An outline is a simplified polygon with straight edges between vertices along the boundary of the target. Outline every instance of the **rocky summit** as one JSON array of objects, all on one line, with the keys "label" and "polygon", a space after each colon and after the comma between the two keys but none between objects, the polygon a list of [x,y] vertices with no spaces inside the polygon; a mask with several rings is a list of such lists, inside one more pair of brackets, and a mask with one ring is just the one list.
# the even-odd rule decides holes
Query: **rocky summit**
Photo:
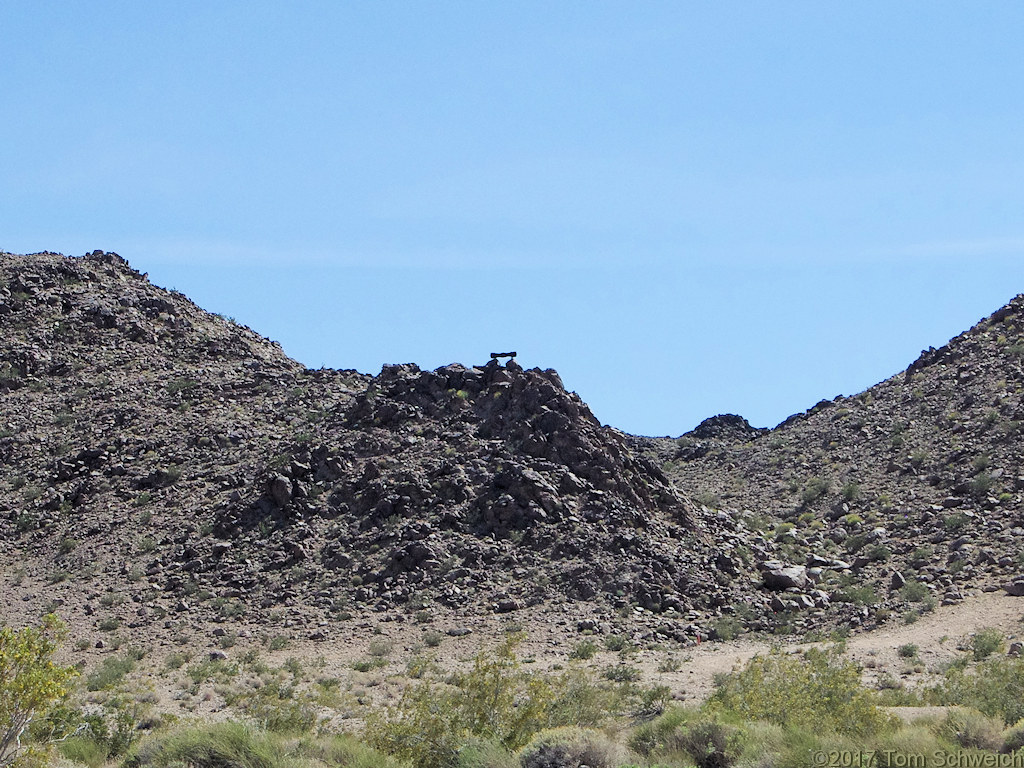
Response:
[{"label": "rocky summit", "polygon": [[279,624],[316,641],[349,622],[403,621],[428,616],[470,622],[475,617],[509,614],[527,621],[553,614],[570,617],[569,627],[685,643],[735,631],[797,632],[846,625],[869,626],[980,590],[1024,591],[1021,438],[1024,432],[1024,298],[1020,297],[944,347],[928,351],[905,372],[854,397],[826,401],[770,430],[753,428],[741,416],[714,416],[678,439],[633,437],[602,425],[553,370],[525,370],[513,361],[423,370],[412,364],[386,366],[376,377],[349,370],[311,370],[288,358],[279,346],[229,318],[205,312],[179,293],[157,288],[116,254],[97,252],[81,257],[0,254],[0,565],[12,575],[3,620],[56,607],[83,633],[110,621],[157,636],[189,623]]}]

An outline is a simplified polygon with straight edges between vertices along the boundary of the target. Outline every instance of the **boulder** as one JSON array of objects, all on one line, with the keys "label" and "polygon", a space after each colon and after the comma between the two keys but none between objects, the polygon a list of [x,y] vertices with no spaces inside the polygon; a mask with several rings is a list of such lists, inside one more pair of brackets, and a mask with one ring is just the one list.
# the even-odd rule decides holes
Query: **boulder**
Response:
[{"label": "boulder", "polygon": [[290,502],[292,495],[292,484],[290,479],[281,474],[277,474],[270,480],[270,493],[274,501],[278,507],[283,508]]},{"label": "boulder", "polygon": [[1018,597],[1024,596],[1024,576],[1016,578],[1012,581],[1004,586],[1003,588],[1008,595]]},{"label": "boulder", "polygon": [[803,589],[807,583],[807,567],[795,565],[777,565],[773,563],[771,568],[767,563],[762,573],[764,584],[767,588],[777,591],[783,591],[790,588]]}]

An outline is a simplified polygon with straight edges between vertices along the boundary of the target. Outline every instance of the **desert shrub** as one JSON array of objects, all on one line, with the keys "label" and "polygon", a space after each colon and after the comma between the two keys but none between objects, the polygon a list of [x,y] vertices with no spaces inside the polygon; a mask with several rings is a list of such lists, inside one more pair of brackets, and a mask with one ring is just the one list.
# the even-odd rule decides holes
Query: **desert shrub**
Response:
[{"label": "desert shrub", "polygon": [[457,768],[520,768],[520,763],[518,759],[499,744],[491,740],[473,738],[459,750],[457,761]]},{"label": "desert shrub", "polygon": [[391,642],[382,640],[375,640],[370,642],[368,648],[368,652],[371,657],[378,658],[385,658],[391,654],[393,647]]},{"label": "desert shrub", "polygon": [[811,477],[805,484],[801,492],[801,501],[806,505],[810,504],[822,497],[831,489],[831,481],[820,477]]},{"label": "desert shrub", "polygon": [[881,544],[877,544],[870,547],[867,552],[868,559],[877,562],[884,562],[888,561],[892,553],[890,549],[884,545]]},{"label": "desert shrub", "polygon": [[628,758],[626,751],[622,746],[615,743],[599,731],[574,727],[563,727],[538,732],[530,742],[519,751],[518,755],[521,768],[578,768],[585,765],[589,768],[615,768],[623,764]]},{"label": "desert shrub", "polygon": [[524,671],[514,651],[523,636],[511,635],[494,650],[478,653],[471,669],[447,684],[425,679],[407,687],[396,705],[372,713],[367,719],[365,733],[372,746],[411,762],[420,768],[436,768],[455,765],[461,748],[473,737],[498,743],[508,751],[518,750],[541,729],[567,725],[592,726],[600,724],[616,707],[614,692],[594,685],[579,670],[570,670],[560,675],[546,675]]},{"label": "desert shrub", "polygon": [[856,482],[850,481],[842,486],[841,493],[843,499],[848,502],[853,501],[859,498],[861,494],[861,488]]},{"label": "desert shrub", "polygon": [[312,751],[312,755],[333,768],[404,768],[405,764],[400,762],[389,756],[385,755],[360,741],[350,733],[315,742]]},{"label": "desert shrub", "polygon": [[605,679],[615,682],[628,683],[638,681],[641,675],[641,670],[635,666],[620,663],[614,666],[610,666],[603,670],[602,674]]},{"label": "desert shrub", "polygon": [[716,719],[702,718],[677,732],[674,744],[670,742],[667,746],[670,750],[676,745],[690,756],[698,768],[727,768],[733,764],[739,756],[741,751],[740,730],[735,726],[726,724]]},{"label": "desert shrub", "polygon": [[897,650],[898,655],[902,658],[911,659],[917,656],[919,651],[919,647],[916,644],[908,643],[900,646]]},{"label": "desert shrub", "polygon": [[443,634],[435,630],[429,630],[423,634],[424,643],[429,647],[436,647],[440,645],[443,639]]},{"label": "desert shrub", "polygon": [[1014,753],[1024,747],[1024,721],[1019,721],[1013,726],[1005,731],[1003,735],[1003,743],[1000,752],[1008,754]]},{"label": "desert shrub", "polygon": [[846,602],[858,605],[872,605],[879,602],[879,597],[873,585],[869,584],[864,584],[859,586],[847,586],[840,589],[835,592],[833,599],[838,602]]},{"label": "desert shrub", "polygon": [[985,628],[971,637],[971,647],[974,659],[977,661],[983,660],[998,651],[1002,649],[1004,640],[1002,633],[998,630],[993,628]]},{"label": "desert shrub", "polygon": [[929,691],[929,699],[936,704],[973,707],[986,715],[1002,718],[1005,724],[1015,723],[1024,718],[1024,661],[1018,658],[998,657],[985,660],[970,671],[959,665],[953,665],[946,673],[944,681]]},{"label": "desert shrub", "polygon": [[970,481],[969,485],[971,494],[977,499],[984,499],[993,487],[995,482],[993,477],[988,472],[981,472]]},{"label": "desert shrub", "polygon": [[387,660],[382,658],[373,658],[366,660],[357,660],[351,663],[350,665],[353,670],[364,673],[387,666],[388,664]]},{"label": "desert shrub", "polygon": [[125,768],[179,768],[184,765],[193,768],[278,768],[282,762],[283,756],[279,747],[272,739],[236,722],[224,722],[197,728],[193,727],[145,742],[126,759]]},{"label": "desert shrub", "polygon": [[936,764],[926,758],[942,753],[948,753],[945,743],[941,742],[927,725],[919,721],[909,725],[904,725],[891,734],[886,734],[870,745],[875,754],[874,764],[882,768],[905,768],[912,763],[908,756],[925,756],[924,760],[915,758],[917,766],[923,766]]},{"label": "desert shrub", "polygon": [[298,694],[289,686],[282,685],[275,680],[262,687],[239,703],[239,708],[260,727],[272,733],[299,734],[311,732],[318,722],[316,702],[311,694]]},{"label": "desert shrub", "polygon": [[91,768],[101,768],[107,761],[110,755],[108,746],[102,740],[89,735],[80,735],[71,737],[59,744],[59,751],[61,755],[71,761],[85,765]]},{"label": "desert shrub", "polygon": [[670,736],[679,728],[694,720],[698,717],[698,711],[680,706],[672,706],[656,718],[640,725],[633,731],[628,740],[629,747],[643,756],[649,756],[658,749],[663,748]]},{"label": "desert shrub", "polygon": [[126,675],[130,673],[135,667],[135,661],[127,656],[121,657],[108,657],[104,659],[100,666],[86,677],[86,686],[89,691],[97,691],[110,689],[120,684]]},{"label": "desert shrub", "polygon": [[964,708],[948,712],[945,718],[935,726],[934,731],[940,737],[965,749],[997,750],[1002,746],[1004,725],[999,719],[988,716],[974,709]]},{"label": "desert shrub", "polygon": [[268,650],[273,651],[282,650],[288,646],[290,642],[289,638],[283,635],[276,635],[267,639]]},{"label": "desert shrub", "polygon": [[915,580],[908,581],[900,590],[900,597],[908,602],[920,602],[930,595],[930,591],[926,585],[921,582]]},{"label": "desert shrub", "polygon": [[126,754],[136,742],[141,733],[141,728],[150,726],[156,721],[143,719],[146,705],[115,696],[106,699],[104,703],[105,714],[94,713],[85,714],[79,710],[62,707],[58,717],[49,718],[45,726],[50,736],[57,741],[60,754],[68,759],[96,768]]},{"label": "desert shrub", "polygon": [[753,658],[743,670],[724,675],[709,702],[710,708],[734,713],[745,719],[773,722],[785,726],[804,726],[851,735],[863,735],[885,730],[891,726],[893,720],[878,707],[875,693],[861,684],[859,669],[855,664],[842,658],[837,648],[825,650],[813,648],[798,656],[788,655],[779,650]]},{"label": "desert shrub", "polygon": [[42,717],[58,701],[67,694],[71,680],[77,673],[74,668],[59,665],[52,661],[59,642],[65,635],[64,627],[53,614],[44,617],[39,627],[28,627],[18,630],[8,627],[0,628],[0,767],[6,768],[22,758],[28,758],[28,750],[22,750],[21,737],[35,718]]},{"label": "desert shrub", "polygon": [[603,638],[603,643],[606,649],[615,652],[627,652],[631,649],[632,645],[629,639],[622,635],[616,635],[612,634]]},{"label": "desert shrub", "polygon": [[723,616],[716,619],[713,623],[711,628],[715,639],[726,641],[736,639],[743,631],[744,627],[741,620],[732,616]]},{"label": "desert shrub", "polygon": [[599,649],[598,643],[590,639],[584,639],[576,644],[569,655],[569,659],[584,660],[589,660],[596,654]]}]

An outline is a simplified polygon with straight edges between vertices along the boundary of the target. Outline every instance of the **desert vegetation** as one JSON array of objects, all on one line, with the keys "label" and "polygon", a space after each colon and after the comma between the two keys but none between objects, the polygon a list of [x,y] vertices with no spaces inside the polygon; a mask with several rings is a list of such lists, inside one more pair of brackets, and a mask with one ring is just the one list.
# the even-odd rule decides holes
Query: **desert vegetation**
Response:
[{"label": "desert vegetation", "polygon": [[[521,653],[522,633],[512,633],[461,664],[447,668],[419,650],[411,659],[399,659],[378,640],[369,656],[390,661],[344,679],[325,675],[322,662],[289,657],[276,666],[251,649],[232,661],[212,653],[198,658],[178,650],[159,660],[139,648],[121,649],[83,672],[55,662],[62,641],[59,621],[48,615],[39,626],[0,630],[0,727],[3,768],[48,764],[135,768],[313,768],[343,766],[358,768],[723,768],[730,766],[843,765],[850,755],[869,755],[876,765],[950,765],[949,760],[1024,760],[1024,659],[1005,654],[1003,635],[988,629],[962,639],[957,657],[931,683],[911,689],[883,684],[869,688],[842,643],[785,650],[779,646],[720,676],[706,701],[685,705],[671,702],[668,687],[600,673],[582,663],[597,654],[597,643],[584,641],[569,652],[569,664],[536,671]],[[219,717],[191,715],[188,702],[215,696],[223,702]],[[166,702],[156,693],[153,678],[179,682],[179,691]],[[629,666],[630,647],[611,639],[618,660],[609,669]],[[920,712],[906,706],[935,708],[916,720],[901,719],[896,712]],[[901,659],[917,658],[918,648],[908,644],[895,649]],[[390,686],[390,695],[374,698],[367,690]]]}]

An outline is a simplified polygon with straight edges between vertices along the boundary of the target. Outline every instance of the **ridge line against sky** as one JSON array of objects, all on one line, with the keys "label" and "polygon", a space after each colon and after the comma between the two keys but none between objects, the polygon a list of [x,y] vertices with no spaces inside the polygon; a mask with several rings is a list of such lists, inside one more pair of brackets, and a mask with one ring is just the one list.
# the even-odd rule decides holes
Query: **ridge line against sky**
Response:
[{"label": "ridge line against sky", "polygon": [[679,434],[716,412],[735,412],[768,427],[824,398],[860,391],[904,369],[925,346],[940,346],[1024,289],[1024,58],[1019,54],[1024,5],[1010,2],[721,2],[522,2],[505,6],[464,2],[343,4],[318,0],[291,3],[103,0],[88,4],[10,0],[0,10],[6,52],[0,64],[0,169],[0,247],[11,252],[113,250],[164,284],[277,340],[302,363],[376,372],[385,362],[478,363],[496,348],[518,348],[525,364],[556,368],[602,420],[632,433]]}]

